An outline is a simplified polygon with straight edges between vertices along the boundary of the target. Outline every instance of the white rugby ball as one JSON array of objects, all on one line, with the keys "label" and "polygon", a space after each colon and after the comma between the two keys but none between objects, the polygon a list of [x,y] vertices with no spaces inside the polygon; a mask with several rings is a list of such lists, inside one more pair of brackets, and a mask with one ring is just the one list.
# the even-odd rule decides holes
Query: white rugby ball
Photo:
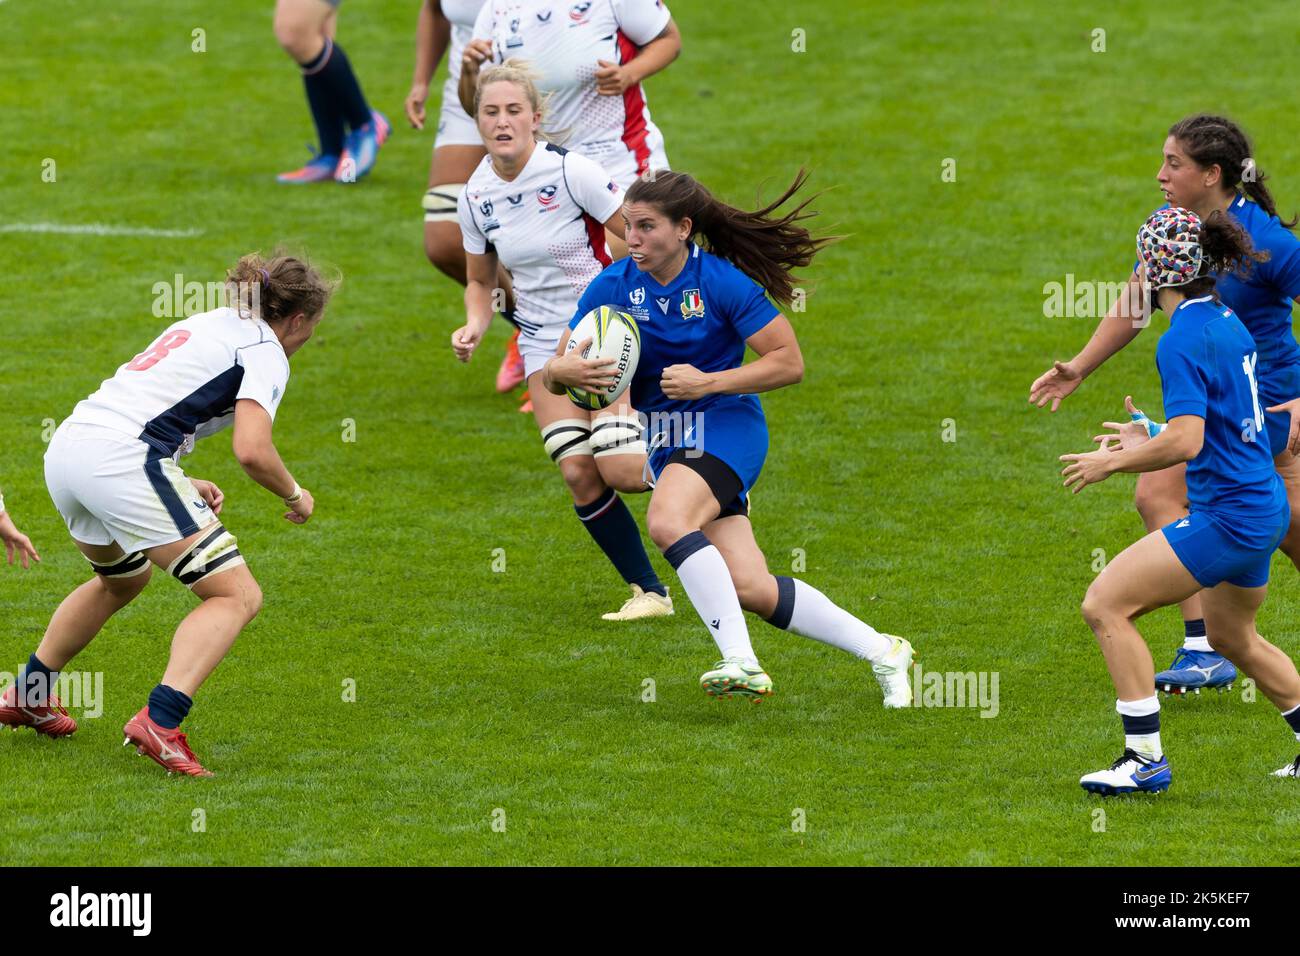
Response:
[{"label": "white rugby ball", "polygon": [[606,389],[596,392],[571,387],[566,389],[569,398],[576,404],[586,409],[602,409],[615,402],[628,389],[640,359],[640,343],[639,330],[634,318],[613,306],[605,305],[596,308],[584,315],[570,334],[565,352],[573,351],[582,342],[589,338],[593,340],[581,356],[586,359],[610,358],[614,360],[614,380]]}]

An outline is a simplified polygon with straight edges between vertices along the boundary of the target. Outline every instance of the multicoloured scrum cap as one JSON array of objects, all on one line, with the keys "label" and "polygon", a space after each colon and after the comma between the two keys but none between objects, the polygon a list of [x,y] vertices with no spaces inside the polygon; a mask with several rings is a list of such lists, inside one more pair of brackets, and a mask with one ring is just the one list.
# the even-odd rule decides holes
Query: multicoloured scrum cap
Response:
[{"label": "multicoloured scrum cap", "polygon": [[1144,268],[1146,286],[1152,295],[1160,288],[1184,285],[1203,275],[1204,253],[1200,242],[1201,220],[1194,212],[1184,208],[1172,207],[1159,210],[1152,214],[1140,229],[1137,238],[1137,255]]}]

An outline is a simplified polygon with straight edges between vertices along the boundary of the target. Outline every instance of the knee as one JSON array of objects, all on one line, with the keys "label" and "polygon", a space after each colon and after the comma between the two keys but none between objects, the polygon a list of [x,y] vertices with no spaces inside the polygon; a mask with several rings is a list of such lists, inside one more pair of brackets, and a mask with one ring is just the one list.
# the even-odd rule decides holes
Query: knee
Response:
[{"label": "knee", "polygon": [[1236,661],[1244,657],[1249,650],[1254,634],[1234,630],[1230,628],[1216,628],[1212,630],[1207,627],[1207,638],[1210,645],[1213,650],[1232,661]]},{"label": "knee", "polygon": [[758,614],[764,618],[770,618],[776,609],[777,599],[777,589],[775,580],[771,574],[739,573],[732,569],[732,580],[742,609]]},{"label": "knee", "polygon": [[592,457],[588,455],[574,455],[559,462],[561,474],[575,502],[587,503],[595,500],[606,487]]},{"label": "knee", "polygon": [[308,63],[319,54],[325,38],[319,28],[293,10],[282,5],[276,12],[274,20],[274,34],[282,49],[300,65]]},{"label": "knee", "polygon": [[678,515],[669,513],[666,508],[657,508],[652,504],[646,515],[647,532],[658,549],[663,552],[687,534],[700,529],[691,527]]},{"label": "knee", "polygon": [[118,578],[109,578],[101,577],[97,578],[106,595],[120,606],[125,606],[133,600],[144,590],[152,575],[152,566],[147,566],[142,573],[130,577]]},{"label": "knee", "polygon": [[1080,608],[1081,615],[1092,631],[1099,637],[1106,630],[1106,621],[1113,612],[1113,608],[1108,603],[1101,592],[1094,584],[1087,591]]},{"label": "knee", "polygon": [[247,581],[241,584],[238,590],[237,598],[245,619],[245,624],[249,623],[259,614],[263,604],[263,592],[255,580],[250,576]]}]

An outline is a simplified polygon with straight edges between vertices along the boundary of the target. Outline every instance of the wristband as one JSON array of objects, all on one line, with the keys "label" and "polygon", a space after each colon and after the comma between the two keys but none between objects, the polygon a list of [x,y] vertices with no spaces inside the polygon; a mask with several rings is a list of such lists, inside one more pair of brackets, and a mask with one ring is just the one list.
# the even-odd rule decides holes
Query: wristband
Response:
[{"label": "wristband", "polygon": [[1143,412],[1134,412],[1130,414],[1133,421],[1141,424],[1146,428],[1149,438],[1154,438],[1159,434],[1167,427],[1167,423],[1158,423],[1151,421]]},{"label": "wristband", "polygon": [[291,505],[301,500],[302,496],[302,490],[296,481],[293,493],[283,499],[284,503]]},{"label": "wristband", "polygon": [[2,492],[0,492],[0,516],[6,512],[6,509]]}]

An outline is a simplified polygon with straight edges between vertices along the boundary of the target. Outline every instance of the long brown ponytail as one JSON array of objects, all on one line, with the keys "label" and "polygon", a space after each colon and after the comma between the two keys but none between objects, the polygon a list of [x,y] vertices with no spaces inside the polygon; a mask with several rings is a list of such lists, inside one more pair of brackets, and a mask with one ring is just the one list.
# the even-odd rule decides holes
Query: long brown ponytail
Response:
[{"label": "long brown ponytail", "polygon": [[801,168],[791,185],[774,201],[754,211],[744,211],[717,200],[703,185],[686,173],[663,170],[652,171],[636,181],[626,192],[625,203],[649,203],[676,223],[689,217],[692,223],[691,239],[698,238],[705,249],[729,261],[765,289],[774,300],[783,305],[790,305],[795,291],[792,270],[808,266],[817,252],[841,236],[815,237],[801,223],[817,214],[805,208],[821,194],[812,195],[784,214],[776,214],[776,210],[794,196],[807,180],[808,172]]},{"label": "long brown ponytail", "polygon": [[[1274,199],[1265,184],[1266,176],[1255,164],[1252,143],[1242,128],[1226,117],[1209,114],[1197,114],[1185,118],[1172,126],[1168,134],[1176,139],[1191,159],[1203,168],[1218,164],[1221,170],[1223,186],[1230,189],[1239,188],[1271,216],[1279,216]],[[1288,228],[1294,227],[1300,219],[1296,217],[1282,223]]]},{"label": "long brown ponytail", "polygon": [[[1200,223],[1199,240],[1203,254],[1203,270],[1210,270],[1221,275],[1232,273],[1246,275],[1254,263],[1266,261],[1270,258],[1268,250],[1256,251],[1243,228],[1219,210],[1215,210]],[[1218,300],[1214,276],[1203,275],[1177,289],[1189,298],[1211,294]]]}]

